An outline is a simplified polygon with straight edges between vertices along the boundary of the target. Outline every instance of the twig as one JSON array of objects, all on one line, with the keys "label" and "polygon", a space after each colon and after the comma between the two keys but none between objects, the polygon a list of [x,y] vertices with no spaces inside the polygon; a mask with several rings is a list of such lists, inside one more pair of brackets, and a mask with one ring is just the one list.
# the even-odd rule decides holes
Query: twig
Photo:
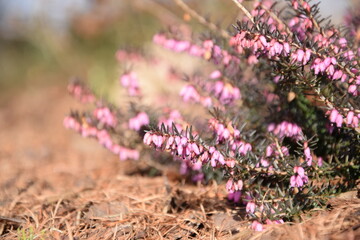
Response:
[{"label": "twig", "polygon": [[68,236],[69,240],[74,240],[74,239],[71,229],[70,223],[67,221],[65,221],[66,227],[68,232]]},{"label": "twig", "polygon": [[171,11],[170,11],[162,5],[157,2],[153,0],[150,1],[148,0],[144,2],[144,0],[136,0],[138,1],[133,1],[131,2],[135,7],[144,11],[146,11],[152,14],[158,18],[162,21],[168,23],[180,23],[181,19],[177,16]]},{"label": "twig", "polygon": [[274,138],[274,139],[276,146],[276,147],[283,162],[285,162],[284,156],[282,150],[280,146],[277,138]]},{"label": "twig", "polygon": [[160,239],[163,239],[163,237],[160,231],[156,228],[152,226],[150,226],[150,228],[157,232],[158,236],[159,234]]},{"label": "twig", "polygon": [[248,17],[253,24],[255,23],[253,18],[248,10],[237,0],[232,0],[235,4],[236,5],[240,8],[243,13]]},{"label": "twig", "polygon": [[118,224],[116,224],[114,231],[113,240],[117,239],[116,238],[116,237],[118,230]]},{"label": "twig", "polygon": [[13,218],[10,217],[0,216],[0,221],[11,222],[17,223],[19,224],[23,224],[27,222],[21,219]]},{"label": "twig", "polygon": [[210,22],[191,8],[186,4],[185,4],[183,0],[173,0],[176,4],[186,12],[190,14],[193,18],[197,19],[200,23],[207,27],[211,30],[215,32],[219,32],[222,37],[227,39],[231,37],[229,33],[224,30],[220,28],[216,25],[214,23]]},{"label": "twig", "polygon": [[293,34],[287,25],[273,12],[264,5],[261,5],[261,9],[262,8],[275,20],[280,24],[283,25],[286,31],[289,35],[291,38],[293,35]]}]

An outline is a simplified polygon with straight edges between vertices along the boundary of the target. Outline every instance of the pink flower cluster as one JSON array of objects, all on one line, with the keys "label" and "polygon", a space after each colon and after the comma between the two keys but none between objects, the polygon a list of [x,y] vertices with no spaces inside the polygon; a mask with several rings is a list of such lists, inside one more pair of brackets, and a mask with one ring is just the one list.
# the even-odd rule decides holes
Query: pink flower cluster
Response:
[{"label": "pink flower cluster", "polygon": [[[311,67],[316,75],[321,74],[326,74],[330,79],[335,80],[340,80],[342,83],[347,81],[348,85],[348,92],[353,95],[356,96],[360,95],[359,84],[360,86],[360,77],[357,70],[351,69],[351,73],[356,75],[350,78],[348,72],[347,74],[345,69],[341,69],[340,65],[343,65],[334,57],[323,57],[319,56],[312,62]],[[347,40],[344,38],[338,38],[330,37],[319,34],[313,38],[318,42],[319,47],[323,46],[327,47],[331,46],[331,54],[336,55],[342,54],[340,55],[349,62],[354,59],[355,55],[353,51],[347,49]],[[325,35],[333,35],[335,31],[328,31]],[[353,64],[357,64],[356,60]]]},{"label": "pink flower cluster", "polygon": [[177,52],[185,52],[193,56],[201,57],[204,55],[205,51],[203,48],[191,43],[188,41],[171,39],[162,34],[155,34],[153,38],[153,42],[167,49]]},{"label": "pink flower cluster", "polygon": [[235,101],[241,98],[240,88],[235,87],[229,83],[225,83],[222,81],[216,81],[213,85],[211,90],[215,97],[219,100],[221,104],[228,105],[226,104],[231,104]]},{"label": "pink flower cluster", "polygon": [[162,115],[158,120],[158,127],[160,128],[162,124],[163,124],[170,129],[172,129],[173,123],[175,126],[179,133],[180,132],[184,129],[183,126],[184,125],[188,125],[184,120],[182,116],[178,110],[172,110],[166,109],[165,111],[167,112],[166,115]]},{"label": "pink flower cluster", "polygon": [[249,213],[254,213],[255,211],[256,205],[254,201],[249,201],[246,205],[246,212]]},{"label": "pink flower cluster", "polygon": [[256,230],[254,231],[258,231],[260,232],[264,230],[263,224],[262,224],[259,222],[255,220],[256,221],[253,221],[251,225],[251,229]]},{"label": "pink flower cluster", "polygon": [[[225,105],[232,104],[237,100],[241,98],[241,94],[239,88],[234,86],[229,83],[224,83],[223,79],[215,82],[205,82],[200,78],[194,78],[192,84],[188,84],[183,87],[180,92],[180,96],[184,99],[182,100],[186,102],[192,101],[193,102],[200,103],[206,107],[212,107],[214,104],[212,98],[209,96],[201,96],[197,89],[195,85],[203,89],[210,94],[219,101],[221,105]],[[222,75],[220,71],[215,71],[210,74],[210,78],[213,79],[220,78]]]},{"label": "pink flower cluster", "polygon": [[210,79],[216,79],[222,77],[222,73],[218,70],[214,70],[216,71],[211,72],[209,76]]},{"label": "pink flower cluster", "polygon": [[[330,36],[334,36],[334,31],[329,30],[322,34],[321,33],[317,34],[313,37],[313,41],[317,43],[318,47],[329,47],[331,43],[333,43],[335,42],[335,38]],[[342,47],[346,46],[343,44],[346,43],[346,39],[342,38],[339,41],[339,45]],[[337,48],[337,46],[334,46],[334,48]],[[338,49],[334,50],[337,51]]]},{"label": "pink flower cluster", "polygon": [[233,193],[239,191],[241,191],[243,188],[243,181],[241,180],[233,181],[235,180],[231,178],[227,181],[226,186],[226,188],[228,192],[229,193]]},{"label": "pink flower cluster", "polygon": [[121,85],[127,89],[129,95],[132,96],[137,96],[141,95],[141,92],[139,87],[138,78],[135,72],[124,73],[120,78],[120,81]]},{"label": "pink flower cluster", "polygon": [[282,219],[278,220],[273,220],[273,221],[269,219],[266,219],[265,222],[265,224],[263,224],[257,221],[256,220],[252,222],[251,229],[255,230],[256,231],[263,231],[264,229],[264,225],[267,224],[265,225],[278,224],[282,224],[285,222]]},{"label": "pink flower cluster", "polygon": [[303,65],[305,65],[309,62],[311,55],[311,50],[306,48],[304,49],[297,49],[297,51],[291,53],[291,59],[292,63],[298,62]]},{"label": "pink flower cluster", "polygon": [[336,70],[335,72],[335,67],[337,63],[337,61],[335,57],[326,57],[325,59],[317,58],[312,62],[311,69],[313,69],[315,74],[317,75],[321,73],[322,74],[326,73],[329,77],[330,75],[333,80],[341,79],[342,82],[344,82],[347,77],[348,76],[341,71],[342,70]]},{"label": "pink flower cluster", "polygon": [[232,55],[227,51],[223,49],[219,46],[215,44],[212,40],[205,40],[203,43],[203,47],[205,50],[204,58],[207,59],[212,59],[215,64],[220,64],[220,63],[226,66],[227,66],[231,63],[233,63],[237,66],[240,62],[240,59],[237,57]]},{"label": "pink flower cluster", "polygon": [[234,203],[238,203],[241,199],[242,195],[242,191],[236,191],[232,193],[228,193],[227,197],[229,201],[233,201]]},{"label": "pink flower cluster", "polygon": [[254,8],[251,12],[251,14],[253,17],[257,17],[259,22],[265,23],[271,28],[269,28],[271,33],[272,32],[276,30],[279,30],[280,32],[284,29],[284,25],[281,23],[275,20],[270,16],[264,8],[269,9],[274,3],[274,1],[270,0],[264,0],[262,1],[254,1]]},{"label": "pink flower cluster", "polygon": [[171,38],[167,38],[164,34],[156,34],[153,38],[153,42],[167,49],[177,52],[185,52],[192,56],[201,57],[207,60],[212,59],[215,64],[219,64],[220,63],[226,66],[233,62],[238,64],[240,60],[237,57],[232,55],[228,52],[217,45],[211,40],[205,40],[202,44],[202,46],[200,46],[193,44],[188,41],[182,40],[176,40]]},{"label": "pink flower cluster", "polygon": [[100,144],[115,154],[119,156],[120,160],[132,159],[137,160],[139,159],[139,151],[123,147],[115,143],[114,144],[110,135],[107,130],[103,129],[101,130],[94,127],[87,123],[82,124],[75,118],[71,116],[66,116],[63,123],[66,128],[74,130],[78,132],[84,137],[93,137],[97,139]]},{"label": "pink flower cluster", "polygon": [[[279,151],[274,143],[271,144],[266,147],[266,157],[270,157],[273,156],[277,157],[280,156],[280,152]],[[281,154],[285,156],[289,156],[289,149],[285,146],[281,146],[280,149],[281,150]]]},{"label": "pink flower cluster", "polygon": [[75,81],[71,83],[70,83],[67,88],[70,94],[74,96],[77,100],[83,103],[91,103],[95,102],[96,99],[93,93],[87,88],[82,84],[78,83]]},{"label": "pink flower cluster", "polygon": [[310,12],[311,7],[310,7],[309,3],[303,0],[292,0],[291,3],[294,9],[297,10],[299,7],[300,6],[305,10],[308,12]]},{"label": "pink flower cluster", "polygon": [[149,146],[152,146],[159,150],[165,151],[166,150],[171,152],[174,156],[178,156],[185,160],[190,160],[193,164],[199,162],[203,164],[210,162],[211,166],[214,167],[225,164],[225,158],[216,148],[212,146],[208,148],[202,145],[195,142],[184,136],[168,135],[164,135],[157,133],[147,132],[144,137],[144,143]]},{"label": "pink flower cluster", "polygon": [[117,51],[115,56],[117,61],[121,62],[126,61],[136,62],[143,61],[144,59],[144,57],[142,55],[135,52],[126,51],[126,50],[121,49]]},{"label": "pink flower cluster", "polygon": [[290,186],[293,187],[301,187],[308,182],[308,177],[305,173],[304,169],[301,167],[296,166],[295,165],[294,170],[295,175],[291,176],[290,181]]},{"label": "pink flower cluster", "polygon": [[303,134],[301,128],[301,127],[294,123],[286,122],[288,121],[284,121],[278,124],[273,123],[269,124],[269,125],[267,129],[268,131],[273,133],[274,134],[279,138],[288,137],[292,138],[296,140],[300,140],[301,139]]},{"label": "pink flower cluster", "polygon": [[204,106],[207,107],[211,107],[213,103],[210,97],[204,97],[200,95],[194,86],[195,85],[189,84],[187,84],[182,88],[180,92],[180,96],[182,97],[184,102],[189,102],[191,101],[196,103],[200,103]]},{"label": "pink flower cluster", "polygon": [[243,30],[238,33],[230,39],[229,44],[235,47],[239,53],[243,53],[243,49],[250,49],[254,55],[258,56],[261,54],[266,54],[269,58],[282,55],[283,56],[288,56],[290,52],[290,44],[282,40],[271,39],[269,42],[264,35],[257,34],[253,34],[247,31]]},{"label": "pink flower cluster", "polygon": [[126,148],[116,144],[117,145],[113,145],[111,150],[114,154],[118,154],[120,159],[121,160],[123,161],[129,159],[138,160],[140,156],[140,154],[138,150]]},{"label": "pink flower cluster", "polygon": [[306,32],[309,30],[313,29],[313,23],[308,17],[303,14],[301,14],[299,15],[294,17],[289,20],[288,25],[290,29],[294,34],[295,32],[297,36],[300,40],[304,40],[306,35]]},{"label": "pink flower cluster", "polygon": [[80,123],[74,118],[70,116],[66,116],[63,121],[63,123],[64,127],[68,129],[72,129],[76,131],[77,132],[81,132],[81,128],[82,128]]},{"label": "pink flower cluster", "polygon": [[117,123],[117,120],[113,112],[107,107],[98,107],[100,108],[96,108],[93,113],[94,117],[102,123],[108,126],[115,127]]},{"label": "pink flower cluster", "polygon": [[273,93],[268,91],[264,91],[263,94],[264,95],[266,99],[266,103],[274,103],[279,101],[280,100],[279,95]]},{"label": "pink flower cluster", "polygon": [[[264,54],[271,58],[279,56],[286,56],[290,55],[291,63],[299,63],[302,65],[308,64],[314,54],[309,48],[298,48],[291,51],[291,44],[283,40],[273,38],[269,41],[266,36],[260,34],[252,33],[248,31],[242,30],[230,39],[229,46],[234,46],[240,54],[245,49],[250,49],[254,55],[251,56],[251,58],[257,57]],[[359,84],[360,86],[360,76],[356,76],[349,79],[349,76],[337,66],[338,60],[334,57],[323,57],[319,54],[311,63],[311,68],[316,75],[325,74],[331,79],[336,80],[341,80],[341,82],[349,81],[348,92],[355,96],[360,95]],[[351,51],[346,51],[341,55],[346,58],[352,59],[355,54]],[[324,44],[326,39],[323,35],[316,35],[316,40]],[[346,39],[342,38],[339,41],[340,46],[344,46]],[[334,51],[336,55],[341,48],[337,47]],[[250,61],[256,63],[256,58]]]},{"label": "pink flower cluster", "polygon": [[[216,119],[215,118],[211,118],[208,122],[210,129],[212,129],[216,135],[216,142],[219,143],[226,141],[229,143],[229,147],[230,145],[232,151],[231,154],[235,154],[235,151],[241,155],[245,155],[250,151],[252,150],[252,147],[250,143],[243,142],[240,138],[240,131],[237,129],[233,129],[231,121],[225,128],[225,125],[221,123]],[[229,163],[230,167],[233,163]]]},{"label": "pink flower cluster", "polygon": [[148,115],[144,112],[140,112],[134,117],[130,119],[129,120],[128,125],[129,129],[136,130],[134,131],[139,131],[142,126],[147,125],[151,122],[150,121]]},{"label": "pink flower cluster", "polygon": [[306,161],[308,166],[311,166],[312,164],[313,156],[312,158],[310,147],[309,149],[308,142],[305,141],[303,147],[304,145],[304,149],[305,161]]},{"label": "pink flower cluster", "polygon": [[327,112],[328,115],[329,113],[329,118],[330,122],[335,123],[337,127],[341,127],[344,122],[347,126],[355,128],[359,127],[359,124],[360,114],[355,115],[354,111],[348,111],[346,118],[345,120],[341,113],[337,112],[339,111],[335,109],[331,109],[333,110]]}]

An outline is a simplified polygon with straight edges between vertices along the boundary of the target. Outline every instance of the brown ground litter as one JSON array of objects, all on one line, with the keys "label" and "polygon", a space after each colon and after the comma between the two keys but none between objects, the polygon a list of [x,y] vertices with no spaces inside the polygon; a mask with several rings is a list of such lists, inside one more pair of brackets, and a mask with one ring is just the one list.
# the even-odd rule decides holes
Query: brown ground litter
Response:
[{"label": "brown ground litter", "polygon": [[29,89],[9,99],[2,99],[0,114],[0,233],[1,239],[335,239],[360,239],[360,201],[354,194],[344,198],[338,198],[331,201],[332,211],[321,211],[302,223],[270,227],[261,233],[256,233],[249,229],[249,222],[243,221],[244,209],[234,206],[226,201],[226,193],[223,186],[218,186],[214,183],[207,186],[198,186],[182,183],[177,176],[172,178],[170,171],[162,176],[150,177],[137,174],[142,163],[134,162],[120,162],[117,157],[108,152],[92,140],[84,139],[62,127],[62,120],[71,107],[79,107],[65,92],[66,86],[54,86]]}]

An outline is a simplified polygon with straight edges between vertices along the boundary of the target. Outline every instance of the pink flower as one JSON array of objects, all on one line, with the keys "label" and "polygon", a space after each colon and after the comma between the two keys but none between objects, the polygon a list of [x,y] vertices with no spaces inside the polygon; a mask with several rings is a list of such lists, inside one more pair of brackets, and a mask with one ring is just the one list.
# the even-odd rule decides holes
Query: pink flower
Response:
[{"label": "pink flower", "polygon": [[98,129],[94,127],[88,126],[84,127],[82,127],[81,130],[81,135],[84,137],[93,137],[97,136],[97,133]]},{"label": "pink flower", "polygon": [[333,75],[332,79],[335,80],[340,79],[342,77],[343,73],[341,70],[336,70],[334,74]]},{"label": "pink flower", "polygon": [[196,45],[191,45],[191,46],[188,51],[190,55],[198,57],[201,57],[204,53],[204,49],[203,49],[200,47]]},{"label": "pink flower", "polygon": [[256,220],[254,221],[253,222],[251,226],[252,229],[256,231],[263,231],[263,225],[257,221]]},{"label": "pink flower", "polygon": [[204,178],[205,174],[204,176],[204,173],[199,173],[197,174],[192,177],[192,181],[195,182],[201,182]]},{"label": "pink flower", "polygon": [[198,145],[195,143],[193,143],[189,146],[191,146],[191,151],[195,153],[196,155],[200,155],[200,151]]},{"label": "pink flower", "polygon": [[286,122],[288,121],[283,121],[282,123],[276,124],[273,123],[269,124],[268,129],[269,132],[273,132],[276,135],[281,138],[284,137],[290,137],[296,140],[300,140],[302,137],[302,131],[300,127],[294,123]]},{"label": "pink flower", "polygon": [[354,95],[356,95],[357,90],[357,86],[353,84],[348,87],[348,92]]},{"label": "pink flower", "polygon": [[157,148],[161,148],[162,144],[163,144],[164,140],[163,136],[159,135],[152,135],[152,141],[155,145]]},{"label": "pink flower", "polygon": [[109,108],[105,107],[102,107],[95,109],[93,115],[102,123],[109,126],[114,127],[117,123],[116,117],[115,117],[114,113],[111,112]]},{"label": "pink flower", "polygon": [[295,166],[294,168],[294,172],[298,174],[300,177],[304,177],[305,176],[305,172],[303,168],[301,167]]},{"label": "pink flower", "polygon": [[336,122],[337,117],[339,114],[339,112],[335,109],[333,109],[330,114],[330,118],[329,116],[330,122],[334,122],[332,123]]},{"label": "pink flower", "polygon": [[302,62],[304,58],[304,56],[305,54],[303,50],[299,49],[298,49],[296,53],[295,55],[294,53],[294,59],[296,56],[296,60],[299,62]]},{"label": "pink flower", "polygon": [[232,193],[228,193],[228,199],[229,201],[233,201],[234,203],[238,203],[240,201],[242,193],[241,191],[236,191]]},{"label": "pink flower", "polygon": [[234,187],[233,186],[234,182],[233,184],[233,179],[230,178],[227,182],[226,184],[226,188],[229,193],[233,193],[234,191]]},{"label": "pink flower", "polygon": [[289,43],[286,42],[283,44],[284,48],[284,55],[287,56],[290,52],[290,47]]},{"label": "pink flower", "polygon": [[309,146],[308,148],[307,146],[304,150],[305,159],[306,159],[308,167],[309,166],[311,166],[312,162],[312,156],[310,150]]},{"label": "pink flower", "polygon": [[188,50],[190,46],[190,42],[186,41],[179,41],[174,43],[176,44],[173,46],[173,50],[176,52],[183,52]]},{"label": "pink flower", "polygon": [[153,42],[157,44],[162,45],[165,41],[166,39],[164,35],[160,34],[155,34],[153,37]]},{"label": "pink flower", "polygon": [[75,81],[71,83],[70,83],[67,88],[69,93],[75,97],[75,98],[83,103],[91,103],[95,101],[96,99],[92,92],[82,84],[76,81]]},{"label": "pink flower", "polygon": [[226,184],[226,188],[229,193],[232,193],[236,191],[241,191],[243,187],[243,181],[241,180],[236,181],[238,182],[234,182],[234,180],[230,178],[227,182]]},{"label": "pink flower", "polygon": [[293,187],[301,187],[306,183],[308,182],[308,178],[305,174],[304,168],[296,166],[294,168],[295,175],[291,176],[290,181],[290,186]]},{"label": "pink flower", "polygon": [[150,145],[152,142],[152,136],[150,132],[146,132],[146,134],[144,136],[143,141],[145,145]]},{"label": "pink flower", "polygon": [[254,202],[251,201],[247,203],[246,208],[246,212],[250,213],[254,213],[255,212],[255,208],[256,206]]},{"label": "pink flower", "polygon": [[264,47],[267,47],[268,45],[267,41],[265,37],[266,36],[261,35],[259,38],[260,41]]},{"label": "pink flower", "polygon": [[236,162],[235,161],[234,159],[227,159],[226,161],[226,165],[231,168],[235,167]]},{"label": "pink flower", "polygon": [[321,167],[322,167],[323,163],[323,161],[322,157],[318,157],[317,162],[318,160],[318,166]]},{"label": "pink flower", "polygon": [[219,78],[223,75],[222,74],[219,70],[217,70],[213,71],[210,75],[210,79],[214,79]]},{"label": "pink flower", "polygon": [[239,191],[243,189],[243,181],[242,180],[238,180],[235,184],[234,182],[234,187],[236,191]]},{"label": "pink flower", "polygon": [[130,119],[129,120],[128,125],[130,130],[131,129],[137,131],[139,131],[142,126],[147,125],[151,122],[150,121],[148,115],[144,112],[140,112],[134,117]]},{"label": "pink flower", "polygon": [[225,164],[225,160],[224,157],[219,151],[215,150],[212,154],[211,159],[212,166],[214,167],[216,166],[216,162],[218,162],[222,164],[223,165]]},{"label": "pink flower", "polygon": [[70,116],[66,116],[68,117],[65,117],[63,121],[63,126],[64,124],[65,128],[72,129],[78,132],[80,132],[81,128],[81,126],[79,122],[74,118]]},{"label": "pink flower", "polygon": [[281,148],[281,152],[282,152],[284,156],[289,156],[289,150],[286,146],[282,146]]},{"label": "pink flower", "polygon": [[268,167],[270,164],[268,160],[261,158],[260,163],[262,167]]},{"label": "pink flower", "polygon": [[256,55],[252,55],[248,57],[248,63],[250,64],[254,64],[258,63],[258,57],[257,59]]},{"label": "pink flower", "polygon": [[108,132],[104,129],[102,130],[97,132],[97,136],[99,143],[108,149],[111,149],[112,145],[113,145],[112,140]]},{"label": "pink flower", "polygon": [[337,127],[341,127],[343,123],[343,116],[340,114],[338,114],[335,121],[337,126]]},{"label": "pink flower", "polygon": [[359,125],[359,119],[357,116],[353,117],[352,126],[352,127],[357,128]]},{"label": "pink flower", "polygon": [[191,100],[195,102],[199,102],[200,100],[200,96],[196,89],[191,85],[187,85],[183,87],[180,92],[180,96],[184,98],[182,99],[186,102],[190,101]]},{"label": "pink flower", "polygon": [[296,176],[294,175],[290,177],[290,185],[291,187],[295,187],[296,185]]},{"label": "pink flower", "polygon": [[140,91],[138,82],[138,78],[135,72],[131,72],[129,73],[123,74],[120,78],[120,82],[123,87],[127,89],[130,96],[137,96],[141,94]]},{"label": "pink flower", "polygon": [[136,150],[134,150],[122,147],[119,153],[119,156],[120,160],[124,161],[125,160],[129,159],[138,160],[139,158],[139,152]]}]

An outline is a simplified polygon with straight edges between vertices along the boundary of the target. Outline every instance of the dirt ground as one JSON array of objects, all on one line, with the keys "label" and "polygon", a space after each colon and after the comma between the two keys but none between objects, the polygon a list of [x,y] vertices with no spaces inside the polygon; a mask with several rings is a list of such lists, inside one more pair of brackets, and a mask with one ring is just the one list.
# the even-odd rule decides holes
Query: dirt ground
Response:
[{"label": "dirt ground", "polygon": [[79,106],[66,92],[65,84],[52,86],[28,88],[6,99],[2,97],[0,107],[0,239],[170,239],[360,239],[360,201],[353,192],[333,200],[329,204],[333,207],[328,211],[317,211],[314,217],[301,223],[272,227],[261,233],[256,233],[249,229],[249,222],[243,220],[244,209],[233,205],[227,202],[225,188],[214,183],[207,186],[198,186],[187,184],[169,170],[160,176],[152,177],[142,174],[140,170],[143,166],[137,162],[120,162],[118,158],[90,139],[85,139],[73,132],[64,129],[62,125],[63,118],[71,109]]}]

